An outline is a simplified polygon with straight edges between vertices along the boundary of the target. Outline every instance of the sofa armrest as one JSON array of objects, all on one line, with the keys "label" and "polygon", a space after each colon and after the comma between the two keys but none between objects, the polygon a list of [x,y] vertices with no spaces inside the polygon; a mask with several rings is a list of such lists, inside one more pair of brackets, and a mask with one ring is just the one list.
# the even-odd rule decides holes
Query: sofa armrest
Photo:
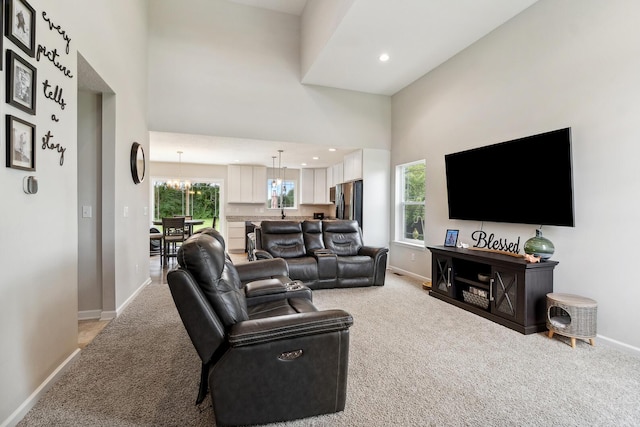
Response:
[{"label": "sofa armrest", "polygon": [[362,246],[358,254],[361,255],[369,256],[375,259],[377,257],[383,254],[388,252],[388,248],[380,247]]},{"label": "sofa armrest", "polygon": [[254,251],[254,255],[256,260],[267,259],[271,259],[275,258],[267,251],[262,249],[255,249]]},{"label": "sofa armrest", "polygon": [[386,270],[388,248],[382,247],[376,247],[364,246],[359,250],[359,255],[363,255],[372,257],[374,261],[374,269],[373,273],[374,285],[380,286],[384,285]]},{"label": "sofa armrest", "polygon": [[326,310],[322,311],[301,313],[261,319],[249,320],[237,323],[232,326],[228,336],[229,344],[233,347],[245,346],[270,342],[277,340],[294,338],[321,334],[338,331],[346,330],[353,325],[353,319],[350,314],[342,310]]},{"label": "sofa armrest", "polygon": [[265,259],[234,265],[238,273],[240,279],[242,283],[258,280],[289,275],[288,265],[284,259],[278,258],[272,258],[270,259]]},{"label": "sofa armrest", "polygon": [[266,279],[249,282],[245,285],[245,294],[247,298],[257,297],[276,294],[285,293],[287,290],[287,286],[279,279],[274,278],[272,279]]}]

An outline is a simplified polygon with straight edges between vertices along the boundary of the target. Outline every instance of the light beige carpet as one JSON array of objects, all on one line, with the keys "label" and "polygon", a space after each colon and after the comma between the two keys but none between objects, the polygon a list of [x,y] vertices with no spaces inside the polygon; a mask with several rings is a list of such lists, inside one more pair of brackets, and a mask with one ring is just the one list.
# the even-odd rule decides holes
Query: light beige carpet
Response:
[{"label": "light beige carpet", "polygon": [[[324,290],[314,292],[314,301],[319,308],[343,308],[353,315],[355,322],[352,328],[347,403],[344,412],[276,425],[285,426],[640,426],[640,359],[600,346],[592,347],[580,340],[573,350],[565,339],[549,339],[543,334],[525,336],[428,296],[418,282],[388,273],[385,287]],[[153,284],[146,287],[121,316],[111,322],[81,354],[79,359],[22,421],[20,426],[194,426],[215,425],[209,397],[199,406],[194,405],[199,377],[200,362],[179,319],[166,285]]]}]

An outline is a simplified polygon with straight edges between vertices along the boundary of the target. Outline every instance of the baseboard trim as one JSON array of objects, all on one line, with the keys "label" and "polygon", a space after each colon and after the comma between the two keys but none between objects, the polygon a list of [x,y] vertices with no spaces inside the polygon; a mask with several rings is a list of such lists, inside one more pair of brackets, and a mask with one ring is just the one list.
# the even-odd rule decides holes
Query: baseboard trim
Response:
[{"label": "baseboard trim", "polygon": [[402,275],[404,275],[420,280],[424,282],[426,281],[430,281],[430,278],[425,277],[411,272],[406,270],[401,269],[397,267],[391,266],[389,266],[389,270],[392,272],[398,273]]},{"label": "baseboard trim", "polygon": [[152,283],[150,276],[145,281],[122,305],[115,310],[94,310],[78,311],[78,320],[91,320],[98,319],[103,321],[106,320],[112,320],[122,313],[126,307],[130,304],[141,291],[144,287]]},{"label": "baseboard trim", "polygon": [[86,310],[84,311],[79,311],[78,314],[78,320],[91,320],[100,319],[102,315],[102,311],[100,310]]},{"label": "baseboard trim", "polygon": [[145,280],[145,281],[137,290],[133,292],[133,294],[114,311],[107,311],[105,310],[100,312],[99,320],[112,320],[121,314],[126,308],[137,296],[144,288],[152,282],[150,277]]},{"label": "baseboard trim", "polygon": [[626,353],[636,357],[640,358],[640,348],[629,345],[624,343],[601,335],[597,335],[596,338],[597,339],[596,343],[601,342],[605,346],[616,349],[624,353]]},{"label": "baseboard trim", "polygon": [[72,352],[70,356],[58,366],[32,394],[4,421],[0,425],[0,427],[15,427],[33,407],[44,394],[56,383],[59,378],[71,365],[80,354],[80,349],[77,349]]}]

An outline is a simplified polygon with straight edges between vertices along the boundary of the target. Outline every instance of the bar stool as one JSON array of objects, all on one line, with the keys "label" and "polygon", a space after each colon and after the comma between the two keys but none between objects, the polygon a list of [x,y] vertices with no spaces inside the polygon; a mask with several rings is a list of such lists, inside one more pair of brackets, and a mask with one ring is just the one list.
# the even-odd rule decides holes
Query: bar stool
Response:
[{"label": "bar stool", "polygon": [[597,302],[592,299],[570,294],[560,293],[549,293],[547,296],[547,314],[546,325],[549,330],[548,337],[552,338],[555,333],[571,338],[571,347],[575,348],[576,342],[576,338],[584,339],[588,339],[590,344],[594,347],[597,325]]}]

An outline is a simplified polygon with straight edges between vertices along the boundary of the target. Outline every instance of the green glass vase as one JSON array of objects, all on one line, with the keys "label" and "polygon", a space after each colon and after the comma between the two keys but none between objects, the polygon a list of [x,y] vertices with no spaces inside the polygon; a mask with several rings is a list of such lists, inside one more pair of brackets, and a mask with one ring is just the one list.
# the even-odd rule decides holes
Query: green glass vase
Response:
[{"label": "green glass vase", "polygon": [[547,260],[554,254],[555,248],[553,244],[550,240],[543,236],[540,229],[536,229],[536,236],[531,238],[526,241],[524,245],[524,249],[525,253],[539,257],[543,260]]}]

